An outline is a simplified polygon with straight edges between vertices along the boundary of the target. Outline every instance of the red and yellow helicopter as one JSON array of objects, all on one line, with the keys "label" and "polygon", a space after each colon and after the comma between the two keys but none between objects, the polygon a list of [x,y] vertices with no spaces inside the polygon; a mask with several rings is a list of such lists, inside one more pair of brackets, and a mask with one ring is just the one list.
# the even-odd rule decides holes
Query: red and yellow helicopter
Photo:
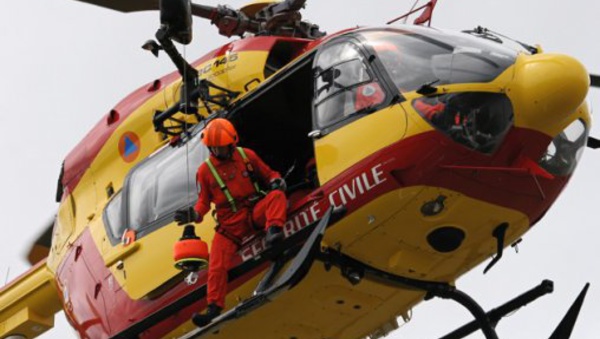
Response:
[{"label": "red and yellow helicopter", "polygon": [[[494,254],[499,260],[505,246],[513,244],[544,215],[568,181],[586,144],[597,148],[597,140],[587,136],[592,123],[584,100],[591,80],[581,64],[568,56],[542,53],[541,48],[515,42],[516,49],[504,47],[507,38],[482,28],[459,34],[415,26],[351,29],[328,36],[298,15],[305,1],[257,1],[239,10],[198,5],[183,1],[164,1],[161,13],[162,25],[155,40],[144,45],[154,53],[167,53],[179,71],[143,86],[112,109],[65,159],[56,195],[60,205],[52,229],[31,251],[32,269],[0,290],[0,336],[33,337],[51,327],[53,314],[63,309],[81,337],[240,337],[351,338],[384,335],[396,327],[396,316],[408,316],[409,310],[426,297],[453,298],[466,305],[478,319],[487,338],[494,338],[494,327],[473,301],[454,287],[454,280]],[[254,149],[288,178],[290,206],[285,253],[265,253],[260,236],[242,248],[230,275],[229,312],[206,329],[195,329],[188,318],[204,306],[205,277],[201,271],[195,283],[173,267],[171,248],[182,232],[172,221],[172,212],[194,200],[193,173],[207,152],[195,141],[205,122],[215,116],[225,116],[238,126],[243,144]],[[210,18],[223,35],[247,35],[208,54],[191,65],[172,47],[172,39],[189,44],[191,14]],[[157,2],[89,1],[123,11],[158,9]],[[208,224],[199,225],[196,232],[208,241],[213,229]],[[535,294],[550,287],[545,283]]]}]

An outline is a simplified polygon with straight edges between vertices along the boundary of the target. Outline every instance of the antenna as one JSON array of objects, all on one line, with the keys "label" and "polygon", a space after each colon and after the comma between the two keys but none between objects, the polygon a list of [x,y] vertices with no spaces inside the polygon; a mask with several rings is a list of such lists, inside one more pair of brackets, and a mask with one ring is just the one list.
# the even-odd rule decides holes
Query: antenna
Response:
[{"label": "antenna", "polygon": [[4,284],[5,286],[8,282],[10,270],[10,267],[8,267],[5,279],[5,282]]},{"label": "antenna", "polygon": [[401,19],[406,18],[411,15],[423,9],[422,14],[418,18],[414,20],[413,24],[417,25],[421,25],[427,23],[430,27],[434,8],[437,4],[437,0],[430,0],[428,3],[415,9],[412,9],[407,13],[388,22],[387,23],[388,25],[393,23]]},{"label": "antenna", "polygon": [[[413,12],[413,11],[419,2],[421,0],[415,0],[415,1],[413,5],[409,11],[409,12]],[[408,14],[404,19],[403,24],[406,24],[408,19]]]}]

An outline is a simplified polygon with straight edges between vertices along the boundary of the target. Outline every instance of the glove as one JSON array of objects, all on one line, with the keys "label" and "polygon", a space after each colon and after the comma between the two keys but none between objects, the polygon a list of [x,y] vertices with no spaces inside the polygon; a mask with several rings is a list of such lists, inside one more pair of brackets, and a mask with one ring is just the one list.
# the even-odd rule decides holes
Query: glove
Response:
[{"label": "glove", "polygon": [[287,187],[285,180],[282,178],[277,178],[270,181],[269,186],[270,190],[280,190],[284,192],[286,191]]},{"label": "glove", "polygon": [[193,207],[191,207],[182,209],[176,211],[174,215],[174,220],[177,221],[178,225],[182,225],[194,222],[197,220],[198,215],[194,209]]}]

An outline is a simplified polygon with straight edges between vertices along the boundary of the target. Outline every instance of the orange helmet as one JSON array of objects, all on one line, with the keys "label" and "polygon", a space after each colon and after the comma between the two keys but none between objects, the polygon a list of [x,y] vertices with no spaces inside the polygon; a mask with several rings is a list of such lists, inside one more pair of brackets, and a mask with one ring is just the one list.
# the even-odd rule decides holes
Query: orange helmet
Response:
[{"label": "orange helmet", "polygon": [[201,139],[204,145],[208,147],[218,147],[222,146],[235,145],[238,141],[238,136],[234,126],[228,120],[221,118],[217,118],[212,120],[211,120],[205,128],[201,135]]}]

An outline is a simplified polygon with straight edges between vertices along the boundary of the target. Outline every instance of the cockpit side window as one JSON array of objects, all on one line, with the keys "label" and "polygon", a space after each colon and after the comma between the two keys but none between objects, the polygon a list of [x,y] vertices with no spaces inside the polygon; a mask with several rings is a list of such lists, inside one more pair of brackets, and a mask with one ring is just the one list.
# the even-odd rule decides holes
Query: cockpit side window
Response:
[{"label": "cockpit side window", "polygon": [[198,140],[198,136],[186,143],[177,147],[168,146],[149,157],[131,170],[124,184],[124,189],[109,202],[105,211],[105,222],[111,236],[111,243],[116,244],[125,230],[133,230],[138,238],[155,230],[171,222],[174,212],[180,208],[192,205],[196,202],[198,193],[195,177],[197,169],[201,163],[208,157],[208,150]]},{"label": "cockpit side window", "polygon": [[315,118],[315,123],[318,128],[328,127],[346,118],[359,113],[368,113],[374,107],[384,102],[386,97],[385,93],[367,64],[363,54],[355,43],[348,41],[344,41],[324,48],[317,57],[315,64],[315,92],[314,96]]},{"label": "cockpit side window", "polygon": [[356,58],[356,59],[349,60],[333,66],[319,74],[316,79],[316,85],[317,91],[316,96],[317,102],[321,102],[325,99],[331,96],[356,85],[370,81],[371,77],[366,68],[360,59]]},{"label": "cockpit side window", "polygon": [[471,149],[487,154],[493,153],[501,143],[513,123],[514,116],[511,103],[506,95],[498,93],[471,92],[453,93],[435,96],[418,98],[413,101],[413,106],[418,113],[433,126],[456,142]]},{"label": "cockpit side window", "polygon": [[574,121],[566,128],[554,138],[539,161],[540,166],[553,175],[562,176],[566,176],[572,174],[576,167],[586,146],[589,132],[589,130],[583,120],[578,119]]}]

